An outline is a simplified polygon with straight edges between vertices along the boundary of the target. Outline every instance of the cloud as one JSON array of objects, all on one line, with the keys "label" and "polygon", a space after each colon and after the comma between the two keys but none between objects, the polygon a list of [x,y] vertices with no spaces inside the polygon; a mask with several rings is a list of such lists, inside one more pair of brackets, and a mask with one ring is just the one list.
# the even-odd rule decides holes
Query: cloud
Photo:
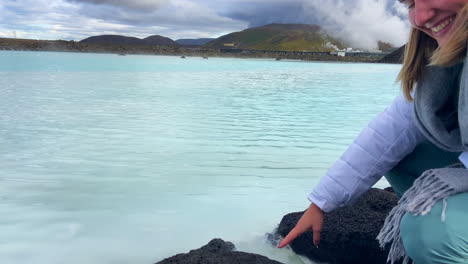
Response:
[{"label": "cloud", "polygon": [[132,9],[142,11],[148,11],[157,9],[162,7],[170,3],[170,0],[68,0],[71,2],[82,3],[86,3],[96,5],[106,5],[118,7],[126,9]]},{"label": "cloud", "polygon": [[[158,9],[142,11],[136,9],[122,8],[121,6],[109,5],[104,5],[97,7],[96,5],[84,4],[80,5],[79,15],[86,16],[95,19],[121,24],[130,25],[139,28],[147,28],[147,36],[157,34],[173,38],[202,37],[209,37],[218,36],[236,30],[247,28],[246,22],[219,15],[210,5],[202,4],[187,0],[173,0],[164,5],[160,6]],[[182,32],[188,32],[188,35],[182,35]],[[157,28],[157,31],[151,31],[148,29],[154,29]]]},{"label": "cloud", "polygon": [[274,23],[294,23],[317,24],[321,23],[319,22],[312,13],[311,15],[306,8],[305,1],[301,0],[275,1],[255,1],[233,1],[225,7],[225,10],[219,12],[227,17],[248,22],[249,27],[259,26]]},{"label": "cloud", "polygon": [[[144,1],[134,4],[130,1],[110,2],[97,2],[70,0],[27,0],[9,1],[4,4],[0,1],[0,36],[11,37],[14,30],[19,38],[48,39],[69,39],[80,40],[90,36],[105,34],[116,34],[139,37],[145,37],[157,34],[169,37],[173,39],[184,38],[215,37],[248,27],[245,22],[218,15],[213,5],[203,4],[187,0],[160,1],[158,5],[152,5],[153,9],[140,10],[136,7],[142,7],[146,3],[155,3],[156,1]],[[133,5],[133,8],[125,7],[125,5]]]},{"label": "cloud", "polygon": [[220,16],[214,10],[202,5],[186,0],[172,0],[171,4],[159,9],[145,12],[141,12],[137,10],[129,9],[124,9],[109,5],[96,8],[94,6],[84,5],[81,6],[79,13],[88,17],[132,25],[151,26],[155,25],[176,27],[183,26],[186,28],[193,28],[198,26],[205,27],[229,27],[236,23],[233,19]]}]

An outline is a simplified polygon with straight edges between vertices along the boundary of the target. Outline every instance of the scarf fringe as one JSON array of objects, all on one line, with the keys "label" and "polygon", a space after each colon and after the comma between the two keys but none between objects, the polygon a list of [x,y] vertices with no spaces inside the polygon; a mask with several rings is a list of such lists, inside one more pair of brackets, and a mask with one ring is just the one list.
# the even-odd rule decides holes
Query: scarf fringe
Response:
[{"label": "scarf fringe", "polygon": [[[382,249],[387,244],[392,242],[387,262],[394,263],[400,258],[404,258],[404,264],[408,263],[409,259],[406,254],[400,235],[400,222],[405,213],[409,212],[415,215],[425,215],[430,212],[431,209],[436,202],[449,196],[456,192],[447,184],[440,180],[434,170],[428,170],[415,180],[413,185],[403,196],[387,217],[383,226],[377,238]],[[444,217],[444,210],[442,214],[442,220]]]}]

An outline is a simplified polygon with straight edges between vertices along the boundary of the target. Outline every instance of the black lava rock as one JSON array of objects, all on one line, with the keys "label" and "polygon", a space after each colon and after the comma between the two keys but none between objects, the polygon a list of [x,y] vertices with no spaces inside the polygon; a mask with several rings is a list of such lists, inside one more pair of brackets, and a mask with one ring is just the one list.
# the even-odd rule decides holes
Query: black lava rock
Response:
[{"label": "black lava rock", "polygon": [[386,56],[377,62],[381,63],[389,63],[400,64],[403,62],[404,58],[405,45],[404,45]]},{"label": "black lava rock", "polygon": [[[360,264],[364,263],[381,264],[385,264],[389,250],[381,250],[376,238],[389,212],[398,203],[398,197],[393,193],[384,190],[376,189],[372,189],[361,197],[355,204],[337,209],[324,215],[324,225],[322,229],[320,246],[316,249],[313,245],[312,231],[307,232],[297,238],[290,244],[294,252],[305,256],[312,260],[332,264]],[[280,235],[284,237],[290,232],[304,212],[297,212],[284,216],[277,230]]]},{"label": "black lava rock", "polygon": [[156,263],[157,264],[221,264],[219,263],[228,264],[258,264],[281,264],[280,262],[269,259],[266,257],[256,254],[234,251],[235,247],[232,243],[223,241],[222,239],[213,239],[206,245],[196,250],[192,250],[188,253],[184,254],[179,254]]}]

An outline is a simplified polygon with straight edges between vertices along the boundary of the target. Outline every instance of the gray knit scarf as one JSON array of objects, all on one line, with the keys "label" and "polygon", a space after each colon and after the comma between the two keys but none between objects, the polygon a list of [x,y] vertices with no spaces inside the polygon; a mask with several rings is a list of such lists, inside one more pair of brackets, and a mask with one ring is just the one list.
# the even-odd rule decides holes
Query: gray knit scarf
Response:
[{"label": "gray knit scarf", "polygon": [[[464,63],[445,68],[432,66],[426,68],[415,89],[414,114],[416,124],[427,139],[440,148],[452,152],[468,151],[468,58]],[[399,259],[404,258],[403,264],[409,263],[409,258],[406,254],[400,235],[400,222],[405,213],[410,213],[414,215],[426,215],[437,201],[442,200],[444,207],[441,217],[441,221],[445,221],[445,211],[447,204],[446,197],[463,192],[468,192],[468,170],[461,164],[454,164],[446,168],[432,169],[426,171],[416,180],[411,188],[405,192],[398,204],[389,214],[377,238],[382,248],[387,244],[392,242],[387,262],[394,263]]]}]

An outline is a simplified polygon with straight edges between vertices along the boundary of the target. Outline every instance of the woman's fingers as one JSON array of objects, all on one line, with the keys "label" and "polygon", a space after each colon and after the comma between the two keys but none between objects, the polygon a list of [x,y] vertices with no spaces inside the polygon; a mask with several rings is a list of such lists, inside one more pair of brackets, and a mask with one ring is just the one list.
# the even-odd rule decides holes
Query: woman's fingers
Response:
[{"label": "woman's fingers", "polygon": [[314,244],[317,249],[320,243],[320,237],[322,229],[324,217],[323,212],[320,208],[313,204],[312,203],[310,210],[314,212],[313,215],[313,221],[312,219],[313,225],[313,241]]},{"label": "woman's fingers", "polygon": [[292,242],[296,238],[302,234],[306,231],[312,229],[313,231],[313,244],[318,248],[320,241],[320,234],[322,229],[323,221],[323,211],[318,207],[314,204],[311,205],[304,213],[302,217],[301,217],[296,225],[280,243],[278,248],[282,248]]},{"label": "woman's fingers", "polygon": [[287,245],[293,241],[296,238],[306,231],[312,229],[312,225],[308,211],[307,210],[299,220],[295,227],[289,232],[287,236],[283,239],[278,247],[281,248]]},{"label": "woman's fingers", "polygon": [[280,243],[278,247],[278,248],[282,248],[290,243],[297,237],[303,233],[303,232],[300,231],[297,225],[288,233],[288,234]]},{"label": "woman's fingers", "polygon": [[321,231],[319,230],[313,230],[313,242],[316,248],[318,248],[320,243],[320,237]]},{"label": "woman's fingers", "polygon": [[[291,230],[288,234],[280,243],[278,247],[278,248],[282,248],[287,245],[291,243],[292,241],[303,233],[305,232],[305,230],[301,232],[296,225],[296,227]],[[319,229],[315,229],[317,230],[313,230],[313,243],[317,249],[320,243],[320,238],[321,230]]]},{"label": "woman's fingers", "polygon": [[320,243],[320,237],[322,229],[323,221],[323,214],[321,215],[319,214],[316,218],[313,228],[313,242],[316,248],[318,248]]}]

